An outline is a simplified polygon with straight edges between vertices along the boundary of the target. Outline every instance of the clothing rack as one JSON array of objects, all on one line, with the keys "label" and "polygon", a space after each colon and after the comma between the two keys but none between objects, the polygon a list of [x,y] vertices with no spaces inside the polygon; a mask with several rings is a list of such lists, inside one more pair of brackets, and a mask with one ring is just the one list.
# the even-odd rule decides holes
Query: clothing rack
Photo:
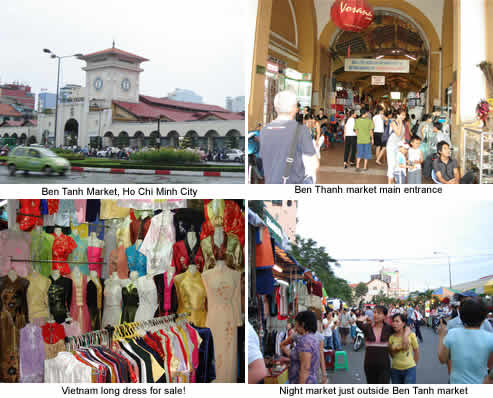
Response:
[{"label": "clothing rack", "polygon": [[114,326],[108,326],[105,328],[100,330],[88,332],[78,336],[69,336],[65,337],[65,341],[66,347],[69,351],[73,351],[75,349],[92,345],[104,345],[111,347],[114,336],[124,329],[156,326],[181,319],[191,315],[188,311],[187,313],[175,314],[154,318],[147,320],[121,324]]},{"label": "clothing rack", "polygon": [[60,263],[81,264],[108,264],[105,262],[92,262],[88,261],[86,262],[80,261],[60,260],[45,260],[19,259],[14,259],[13,257],[9,257],[11,263],[12,262],[25,262],[38,263],[42,262],[49,263]]}]

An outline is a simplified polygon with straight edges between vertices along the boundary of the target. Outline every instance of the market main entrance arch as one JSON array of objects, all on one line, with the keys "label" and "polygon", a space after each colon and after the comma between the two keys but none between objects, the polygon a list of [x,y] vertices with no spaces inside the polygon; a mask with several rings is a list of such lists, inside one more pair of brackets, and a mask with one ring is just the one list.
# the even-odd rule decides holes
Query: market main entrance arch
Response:
[{"label": "market main entrance arch", "polygon": [[69,146],[74,146],[78,145],[78,140],[79,124],[77,120],[72,118],[65,123],[64,132],[64,145]]}]

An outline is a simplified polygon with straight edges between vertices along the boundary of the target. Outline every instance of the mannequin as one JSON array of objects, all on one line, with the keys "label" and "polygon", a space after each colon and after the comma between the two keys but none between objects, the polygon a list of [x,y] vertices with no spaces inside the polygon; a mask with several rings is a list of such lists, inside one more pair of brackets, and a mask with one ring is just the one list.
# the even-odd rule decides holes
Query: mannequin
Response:
[{"label": "mannequin", "polygon": [[82,274],[78,266],[75,266],[71,274],[72,284],[72,299],[70,309],[70,317],[79,322],[82,334],[91,330],[89,313],[86,300],[87,300],[87,280],[86,276]]},{"label": "mannequin", "polygon": [[101,320],[103,305],[103,284],[98,275],[96,271],[90,271],[89,280],[87,286],[87,299],[86,301],[88,306],[91,323],[91,330],[97,330],[101,329],[102,325],[102,318]]},{"label": "mannequin", "polygon": [[110,278],[110,281],[114,282],[118,282],[119,283],[120,281],[118,275],[118,273],[117,272],[113,272]]},{"label": "mannequin", "polygon": [[49,314],[49,316],[47,322],[47,323],[51,324],[55,323],[55,321],[52,314]]},{"label": "mannequin", "polygon": [[118,276],[117,272],[113,272],[111,276],[106,280],[104,288],[104,306],[102,322],[102,327],[105,327],[109,325],[113,326],[119,324],[121,316],[122,296],[122,288],[121,286],[122,282]]},{"label": "mannequin", "polygon": [[54,230],[54,234],[57,236],[59,236],[63,235],[62,229],[60,227],[56,227]]},{"label": "mannequin", "polygon": [[197,266],[195,264],[191,263],[188,268],[188,270],[191,274],[195,274],[197,271]]},{"label": "mannequin", "polygon": [[187,241],[190,248],[194,248],[197,243],[197,237],[196,233],[192,231],[187,233]]},{"label": "mannequin", "polygon": [[10,269],[7,274],[8,277],[12,282],[16,282],[14,281],[16,280],[18,276],[15,270],[14,269]]},{"label": "mannequin", "polygon": [[[104,241],[100,240],[98,237],[96,232],[91,232],[91,233],[88,239],[88,246],[94,247],[98,247],[100,248],[104,247]],[[55,230],[56,232],[56,229]]]},{"label": "mannequin", "polygon": [[126,286],[122,289],[123,305],[123,309],[122,314],[121,323],[134,321],[139,303],[139,296],[138,291],[136,286],[136,282],[139,276],[138,272],[132,271],[126,284]]},{"label": "mannequin", "polygon": [[135,321],[143,321],[154,318],[158,307],[158,295],[157,288],[151,275],[146,275],[138,278],[135,284],[138,294],[139,300],[139,304],[136,313],[135,317]]},{"label": "mannequin", "polygon": [[224,228],[221,226],[217,226],[214,231],[214,243],[217,247],[221,247],[224,242],[225,236],[224,232]]},{"label": "mannequin", "polygon": [[53,270],[52,269],[51,276],[54,281],[55,281],[59,279],[61,275],[60,276],[60,271],[57,269]]},{"label": "mannequin", "polygon": [[37,225],[34,227],[34,229],[37,233],[41,233],[43,230],[41,226]]}]

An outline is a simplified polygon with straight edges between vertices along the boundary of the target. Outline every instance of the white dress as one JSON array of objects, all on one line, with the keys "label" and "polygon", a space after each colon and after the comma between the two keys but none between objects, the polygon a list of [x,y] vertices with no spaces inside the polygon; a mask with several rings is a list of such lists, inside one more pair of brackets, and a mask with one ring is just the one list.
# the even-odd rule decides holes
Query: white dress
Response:
[{"label": "white dress", "polygon": [[104,306],[102,322],[103,327],[110,325],[112,326],[117,325],[120,323],[122,308],[122,281],[113,281],[109,279],[105,281],[104,300]]},{"label": "white dress", "polygon": [[137,309],[135,317],[135,321],[139,321],[148,320],[154,318],[155,313],[158,308],[158,295],[156,286],[154,281],[152,277],[144,276],[137,279],[136,284],[137,289],[139,297],[139,305]]},{"label": "white dress", "polygon": [[173,215],[170,211],[164,210],[162,213],[155,216],[151,219],[151,223],[149,229],[139,250],[140,253],[144,254],[147,258],[147,274],[154,275],[165,272],[170,269],[173,251],[172,249],[176,239],[173,221]]}]

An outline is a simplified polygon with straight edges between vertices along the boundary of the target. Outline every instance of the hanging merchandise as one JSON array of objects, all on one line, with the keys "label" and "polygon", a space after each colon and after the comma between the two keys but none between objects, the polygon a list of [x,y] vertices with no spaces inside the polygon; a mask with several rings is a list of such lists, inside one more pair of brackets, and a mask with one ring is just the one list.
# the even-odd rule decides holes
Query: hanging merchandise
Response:
[{"label": "hanging merchandise", "polygon": [[373,9],[369,4],[367,0],[336,0],[331,9],[331,18],[333,23],[341,29],[345,31],[360,32],[364,30],[373,22],[374,14]]},{"label": "hanging merchandise", "polygon": [[241,302],[241,273],[243,269],[244,221],[243,201],[223,200],[63,200],[8,200],[6,211],[15,213],[11,227],[0,232],[0,382],[212,382],[235,382],[244,378],[244,368],[238,365],[244,354],[244,342],[237,339],[243,325]]}]

